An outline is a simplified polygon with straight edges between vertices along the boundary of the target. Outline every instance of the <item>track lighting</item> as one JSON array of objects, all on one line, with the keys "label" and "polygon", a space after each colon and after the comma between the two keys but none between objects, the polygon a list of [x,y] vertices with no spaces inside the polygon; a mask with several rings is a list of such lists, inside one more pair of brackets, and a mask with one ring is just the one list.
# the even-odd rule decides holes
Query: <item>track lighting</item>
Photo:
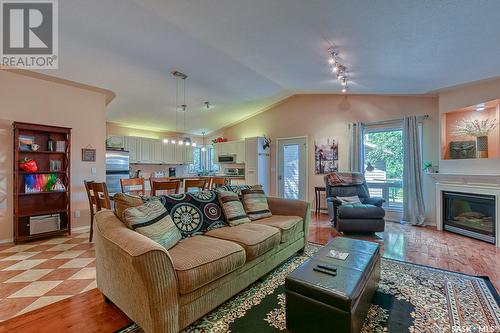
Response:
[{"label": "track lighting", "polygon": [[347,73],[347,68],[339,62],[338,53],[334,48],[330,48],[329,50],[330,56],[328,60],[329,64],[330,64],[332,73],[336,74],[337,79],[340,81],[342,88],[342,93],[346,93],[347,91],[347,78],[346,71]]}]

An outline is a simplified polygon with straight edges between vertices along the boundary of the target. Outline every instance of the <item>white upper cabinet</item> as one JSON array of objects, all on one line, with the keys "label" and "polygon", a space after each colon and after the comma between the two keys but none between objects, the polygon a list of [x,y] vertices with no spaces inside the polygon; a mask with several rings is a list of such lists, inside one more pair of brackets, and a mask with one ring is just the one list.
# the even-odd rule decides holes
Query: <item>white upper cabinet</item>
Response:
[{"label": "white upper cabinet", "polygon": [[245,163],[246,161],[246,145],[245,140],[240,140],[235,143],[235,147],[236,163]]},{"label": "white upper cabinet", "polygon": [[175,163],[175,145],[171,144],[163,144],[162,150],[163,154],[162,155],[162,159],[164,163]]},{"label": "white upper cabinet", "polygon": [[130,163],[135,163],[140,162],[141,157],[140,155],[141,147],[140,138],[136,137],[125,137],[124,140],[124,146],[125,150],[129,151],[129,157]]},{"label": "white upper cabinet", "polygon": [[175,145],[174,148],[175,149],[174,156],[174,163],[177,164],[183,164],[185,160],[185,148],[187,148],[183,145]]},{"label": "white upper cabinet", "polygon": [[231,141],[213,144],[214,150],[214,155],[216,160],[218,160],[218,156],[231,155],[236,155],[236,163],[245,163],[246,151],[245,140],[240,140],[236,141]]},{"label": "white upper cabinet", "polygon": [[157,164],[190,164],[194,162],[194,147],[188,146],[164,143],[163,140],[135,137],[122,137],[125,150],[129,151],[130,163]]},{"label": "white upper cabinet", "polygon": [[184,160],[185,164],[192,164],[194,161],[194,148],[191,146],[186,146],[185,149],[185,156]]}]

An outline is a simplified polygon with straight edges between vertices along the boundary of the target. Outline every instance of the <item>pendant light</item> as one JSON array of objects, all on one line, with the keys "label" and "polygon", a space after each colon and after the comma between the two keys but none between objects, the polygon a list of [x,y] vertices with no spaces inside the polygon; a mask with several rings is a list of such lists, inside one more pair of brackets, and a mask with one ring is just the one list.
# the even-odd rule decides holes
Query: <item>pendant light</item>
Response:
[{"label": "pendant light", "polygon": [[202,132],[202,144],[201,151],[204,152],[207,150],[205,146],[205,132]]},{"label": "pendant light", "polygon": [[[184,134],[186,131],[186,114],[187,110],[186,97],[186,83],[187,75],[178,71],[173,71],[172,74],[176,80],[176,95],[175,99],[176,121],[176,133],[179,133],[179,113],[181,109],[183,113],[182,118],[183,123],[182,130]],[[195,146],[192,142],[190,138],[184,137],[177,137],[176,140],[172,140],[171,143],[174,144],[190,146],[192,145]],[[182,79],[183,85],[183,104],[179,106],[179,83],[178,79]]]}]

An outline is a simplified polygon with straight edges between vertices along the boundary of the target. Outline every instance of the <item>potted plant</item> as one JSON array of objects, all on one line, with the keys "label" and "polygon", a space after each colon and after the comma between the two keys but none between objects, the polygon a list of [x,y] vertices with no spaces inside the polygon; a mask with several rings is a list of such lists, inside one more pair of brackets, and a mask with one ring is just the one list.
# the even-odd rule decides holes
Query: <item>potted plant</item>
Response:
[{"label": "potted plant", "polygon": [[467,119],[463,119],[457,122],[454,134],[460,136],[472,136],[476,138],[476,153],[478,158],[488,158],[488,135],[492,130],[496,128],[498,124],[496,119],[491,120],[488,118],[484,120],[473,119],[475,120]]}]

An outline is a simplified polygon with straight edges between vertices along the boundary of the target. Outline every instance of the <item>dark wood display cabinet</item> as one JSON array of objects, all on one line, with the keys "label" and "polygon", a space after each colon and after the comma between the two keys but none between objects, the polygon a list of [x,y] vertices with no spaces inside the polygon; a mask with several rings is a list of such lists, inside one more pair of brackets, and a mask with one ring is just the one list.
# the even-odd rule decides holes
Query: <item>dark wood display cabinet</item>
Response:
[{"label": "dark wood display cabinet", "polygon": [[71,233],[70,173],[71,169],[70,157],[71,145],[71,128],[15,122],[13,126],[14,132],[14,158],[13,162],[14,182],[14,242],[19,243],[35,239]]}]

